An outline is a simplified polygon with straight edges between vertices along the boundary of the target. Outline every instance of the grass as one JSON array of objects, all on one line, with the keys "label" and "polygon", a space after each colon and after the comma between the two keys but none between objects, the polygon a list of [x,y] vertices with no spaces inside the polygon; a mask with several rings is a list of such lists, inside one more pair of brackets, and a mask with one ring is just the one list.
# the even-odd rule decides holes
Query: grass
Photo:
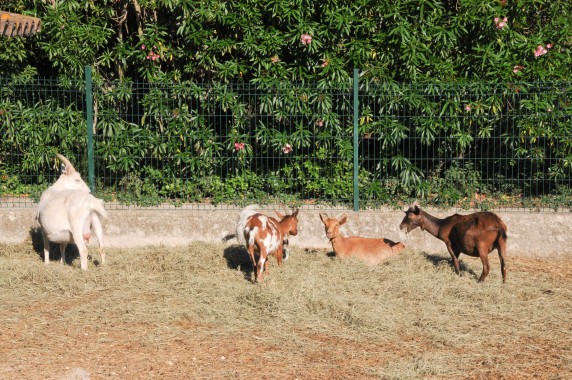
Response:
[{"label": "grass", "polygon": [[563,379],[572,377],[572,262],[510,258],[507,283],[502,285],[498,259],[491,255],[491,273],[484,284],[476,284],[481,270],[480,260],[462,256],[462,277],[456,275],[445,252],[417,252],[410,250],[374,268],[352,260],[341,261],[321,251],[309,251],[293,248],[291,257],[280,269],[272,258],[269,274],[261,284],[251,283],[252,271],[245,249],[234,245],[196,244],[185,247],[153,247],[142,249],[109,249],[105,268],[91,262],[88,272],[80,271],[78,258],[66,267],[53,260],[47,268],[32,245],[0,245],[0,361],[0,378],[67,379],[81,369],[91,379],[185,378],[204,379],[349,379]]}]

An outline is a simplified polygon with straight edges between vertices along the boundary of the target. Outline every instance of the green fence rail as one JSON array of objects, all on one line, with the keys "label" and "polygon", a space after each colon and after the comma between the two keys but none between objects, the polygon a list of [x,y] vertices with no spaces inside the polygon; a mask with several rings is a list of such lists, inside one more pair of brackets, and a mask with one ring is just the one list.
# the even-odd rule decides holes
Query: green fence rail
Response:
[{"label": "green fence rail", "polygon": [[295,204],[307,208],[354,208],[400,207],[415,198],[430,206],[453,208],[544,210],[570,210],[572,205],[572,83],[432,83],[414,84],[374,83],[360,78],[357,70],[346,81],[322,87],[309,83],[264,82],[250,83],[181,83],[99,82],[87,67],[84,80],[63,82],[57,79],[28,81],[0,79],[0,207],[34,207],[40,193],[59,176],[55,152],[66,154],[83,174],[93,191],[113,208],[155,205],[198,208],[214,204],[223,207],[235,207],[254,202]]}]

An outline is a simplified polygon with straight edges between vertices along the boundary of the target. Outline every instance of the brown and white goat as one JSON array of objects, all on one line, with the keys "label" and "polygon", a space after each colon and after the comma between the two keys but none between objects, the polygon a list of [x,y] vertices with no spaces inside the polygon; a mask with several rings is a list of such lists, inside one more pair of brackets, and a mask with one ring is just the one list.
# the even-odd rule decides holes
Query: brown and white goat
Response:
[{"label": "brown and white goat", "polygon": [[396,243],[388,239],[382,238],[369,238],[356,236],[346,237],[340,233],[340,226],[347,222],[347,215],[342,215],[339,220],[335,218],[330,218],[325,214],[320,213],[320,217],[325,227],[326,236],[331,242],[335,255],[342,258],[347,257],[355,257],[371,265],[379,263],[393,256],[400,254],[405,248],[404,244],[400,242]]},{"label": "brown and white goat", "polygon": [[241,212],[237,228],[237,239],[241,242],[246,245],[255,273],[255,281],[262,281],[264,273],[268,273],[268,255],[275,255],[277,260],[277,264],[281,266],[285,248],[284,245],[287,244],[289,235],[296,236],[298,232],[297,227],[298,221],[297,217],[299,210],[297,209],[290,215],[284,215],[276,211],[279,220],[267,216],[256,211],[257,205],[252,205],[247,207]]},{"label": "brown and white goat", "polygon": [[105,264],[105,254],[102,247],[103,243],[103,236],[101,218],[107,216],[102,201],[90,194],[89,188],[67,158],[58,154],[59,159],[65,164],[65,169],[59,178],[54,184],[44,191],[40,199],[37,217],[42,231],[44,246],[44,258],[45,264],[49,264],[49,241],[59,243],[62,263],[65,263],[65,249],[67,243],[76,243],[79,252],[82,270],[87,270],[87,264],[88,249],[86,243],[91,238],[92,228],[98,240],[102,264]]},{"label": "brown and white goat", "polygon": [[458,259],[461,253],[480,258],[483,265],[483,270],[478,282],[483,282],[489,273],[489,267],[488,254],[497,248],[500,260],[503,282],[506,282],[506,254],[507,228],[504,222],[495,214],[491,212],[478,212],[466,215],[455,214],[442,219],[433,216],[420,209],[416,201],[405,212],[405,216],[400,225],[400,229],[406,229],[407,233],[418,227],[444,242],[451,256],[456,272],[460,275],[460,268]]}]

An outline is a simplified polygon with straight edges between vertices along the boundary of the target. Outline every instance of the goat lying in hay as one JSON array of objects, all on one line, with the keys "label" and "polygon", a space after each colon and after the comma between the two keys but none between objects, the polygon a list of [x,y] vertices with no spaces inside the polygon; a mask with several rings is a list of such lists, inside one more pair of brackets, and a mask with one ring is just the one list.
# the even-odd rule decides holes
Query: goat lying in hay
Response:
[{"label": "goat lying in hay", "polygon": [[281,265],[285,250],[284,245],[287,244],[289,235],[295,236],[298,233],[297,228],[298,221],[297,217],[299,210],[297,209],[290,215],[284,215],[276,211],[277,216],[280,220],[264,215],[255,211],[257,205],[251,205],[242,210],[239,219],[237,227],[237,237],[238,241],[246,245],[255,273],[255,281],[262,281],[264,272],[268,273],[268,256],[274,254],[276,257],[278,265]]},{"label": "goat lying in hay", "polygon": [[41,228],[44,245],[44,258],[45,264],[49,264],[49,241],[59,243],[61,262],[65,263],[65,249],[67,243],[76,243],[79,252],[82,270],[87,270],[87,264],[88,249],[86,243],[91,237],[92,227],[98,240],[101,263],[105,264],[105,254],[102,247],[103,241],[102,227],[100,218],[107,216],[102,201],[91,195],[88,187],[68,159],[58,153],[59,158],[65,164],[65,168],[58,180],[50,187],[44,191],[40,199],[37,217]]},{"label": "goat lying in hay", "polygon": [[478,212],[467,215],[456,214],[442,219],[437,218],[421,210],[415,201],[405,213],[405,217],[400,225],[400,229],[406,229],[407,233],[418,227],[425,230],[445,243],[453,261],[456,272],[460,275],[460,268],[458,258],[461,253],[480,258],[483,265],[483,270],[478,282],[483,282],[489,273],[489,267],[488,254],[497,248],[500,259],[503,282],[506,282],[506,270],[505,266],[506,258],[507,226],[496,214],[489,212]]},{"label": "goat lying in hay", "polygon": [[348,237],[344,237],[340,232],[340,226],[347,222],[347,215],[342,215],[339,220],[335,218],[330,218],[325,214],[320,214],[320,217],[325,227],[326,236],[331,242],[334,252],[337,257],[355,257],[369,264],[377,264],[393,256],[400,254],[405,248],[404,244],[400,242],[396,243],[388,239],[382,238],[368,238],[356,236]]}]

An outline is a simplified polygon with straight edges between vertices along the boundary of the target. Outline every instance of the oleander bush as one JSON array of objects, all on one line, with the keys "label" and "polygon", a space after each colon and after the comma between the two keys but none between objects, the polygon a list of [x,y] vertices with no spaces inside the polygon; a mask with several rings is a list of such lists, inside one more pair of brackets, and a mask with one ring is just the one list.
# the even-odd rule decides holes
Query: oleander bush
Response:
[{"label": "oleander bush", "polygon": [[[194,202],[206,199],[215,202],[283,199],[340,202],[353,200],[354,85],[359,87],[358,143],[360,199],[368,205],[389,204],[416,197],[437,205],[487,208],[503,202],[520,206],[532,198],[548,197],[561,205],[571,182],[572,150],[572,98],[568,73],[572,64],[572,4],[568,1],[449,1],[399,0],[391,2],[349,1],[225,1],[125,0],[75,1],[8,0],[2,9],[41,17],[43,32],[28,38],[0,38],[0,149],[1,192],[37,194],[56,174],[55,151],[70,155],[87,172],[84,69],[89,65],[93,74],[93,127],[95,142],[96,187],[103,196],[131,203]],[[353,81],[353,69],[358,68],[359,84]],[[48,84],[38,78],[53,78]]]}]

